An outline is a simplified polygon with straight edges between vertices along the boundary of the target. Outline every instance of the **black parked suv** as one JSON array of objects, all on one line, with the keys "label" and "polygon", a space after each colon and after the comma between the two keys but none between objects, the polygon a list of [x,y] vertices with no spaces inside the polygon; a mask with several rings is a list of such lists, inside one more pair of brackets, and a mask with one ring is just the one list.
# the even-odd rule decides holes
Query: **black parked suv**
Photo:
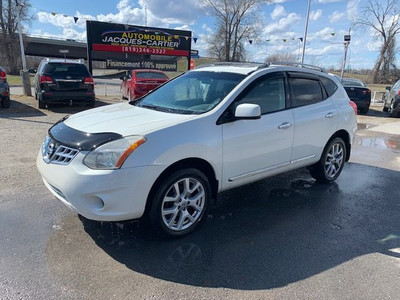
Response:
[{"label": "black parked suv", "polygon": [[6,76],[6,72],[0,66],[0,101],[1,107],[5,108],[9,108],[10,106],[10,95],[9,84],[8,84]]},{"label": "black parked suv", "polygon": [[58,59],[53,59],[45,58],[40,63],[34,79],[35,96],[38,101],[39,108],[45,108],[48,103],[66,103],[77,102],[84,103],[92,107],[95,105],[94,81],[87,68],[84,64],[82,60]]}]

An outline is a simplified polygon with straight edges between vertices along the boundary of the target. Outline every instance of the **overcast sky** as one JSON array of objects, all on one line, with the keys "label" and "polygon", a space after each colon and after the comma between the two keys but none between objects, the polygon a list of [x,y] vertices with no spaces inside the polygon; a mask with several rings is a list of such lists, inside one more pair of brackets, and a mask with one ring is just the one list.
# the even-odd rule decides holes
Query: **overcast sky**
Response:
[{"label": "overcast sky", "polygon": [[[86,19],[144,26],[147,18],[147,26],[191,30],[197,42],[192,44],[192,49],[198,49],[200,56],[208,56],[206,39],[215,29],[214,20],[207,15],[200,5],[200,0],[97,0],[80,1],[74,0],[31,0],[32,7],[31,12],[35,15],[35,19],[30,26],[26,28],[28,34],[65,39],[86,40]],[[329,68],[333,66],[339,69],[344,53],[343,38],[348,32],[359,13],[366,4],[367,0],[311,0],[310,17],[305,57],[305,63],[317,64]],[[299,38],[303,37],[307,11],[307,0],[276,0],[274,4],[264,5],[258,16],[263,20],[263,25],[258,35],[252,38],[252,43],[246,39],[245,44],[249,54],[249,61],[263,62],[265,58],[274,53],[293,53],[298,57],[302,46]],[[352,28],[351,34],[352,38],[349,50],[349,64],[351,68],[371,68],[377,59],[379,47],[379,40],[374,39],[371,31],[356,31]],[[79,18],[75,24],[74,17]]]}]

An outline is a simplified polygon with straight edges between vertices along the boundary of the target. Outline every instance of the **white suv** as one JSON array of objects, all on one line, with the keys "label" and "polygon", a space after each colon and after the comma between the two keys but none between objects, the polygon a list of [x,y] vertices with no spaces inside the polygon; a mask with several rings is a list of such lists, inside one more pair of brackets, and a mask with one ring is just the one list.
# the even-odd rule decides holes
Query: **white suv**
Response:
[{"label": "white suv", "polygon": [[356,111],[341,84],[332,76],[320,69],[287,65],[231,64],[221,63],[198,68],[172,80],[143,97],[132,101],[88,110],[63,119],[50,128],[37,159],[37,166],[47,188],[62,202],[86,218],[102,221],[117,221],[140,218],[145,215],[164,233],[174,236],[186,235],[197,227],[211,202],[219,192],[253,182],[273,175],[308,166],[312,175],[317,181],[327,183],[335,180],[341,172],[345,162],[349,160],[351,146],[356,132]]}]

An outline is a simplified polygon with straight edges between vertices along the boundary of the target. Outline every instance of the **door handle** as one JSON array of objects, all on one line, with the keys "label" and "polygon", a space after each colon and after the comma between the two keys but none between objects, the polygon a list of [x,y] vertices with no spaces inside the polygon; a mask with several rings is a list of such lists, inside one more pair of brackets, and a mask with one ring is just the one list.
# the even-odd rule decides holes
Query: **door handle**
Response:
[{"label": "door handle", "polygon": [[325,117],[326,118],[331,118],[335,115],[331,112],[330,112],[326,114]]},{"label": "door handle", "polygon": [[293,124],[289,122],[285,122],[283,123],[277,127],[279,128],[277,129],[286,129],[292,126]]}]

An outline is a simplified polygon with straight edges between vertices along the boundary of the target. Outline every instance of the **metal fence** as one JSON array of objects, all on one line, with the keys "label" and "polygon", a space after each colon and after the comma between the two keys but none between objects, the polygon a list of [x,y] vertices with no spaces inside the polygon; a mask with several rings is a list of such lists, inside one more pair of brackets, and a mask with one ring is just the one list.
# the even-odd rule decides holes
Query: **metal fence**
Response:
[{"label": "metal fence", "polygon": [[383,105],[383,97],[385,93],[386,92],[376,91],[371,91],[371,105],[377,105],[375,106]]}]

